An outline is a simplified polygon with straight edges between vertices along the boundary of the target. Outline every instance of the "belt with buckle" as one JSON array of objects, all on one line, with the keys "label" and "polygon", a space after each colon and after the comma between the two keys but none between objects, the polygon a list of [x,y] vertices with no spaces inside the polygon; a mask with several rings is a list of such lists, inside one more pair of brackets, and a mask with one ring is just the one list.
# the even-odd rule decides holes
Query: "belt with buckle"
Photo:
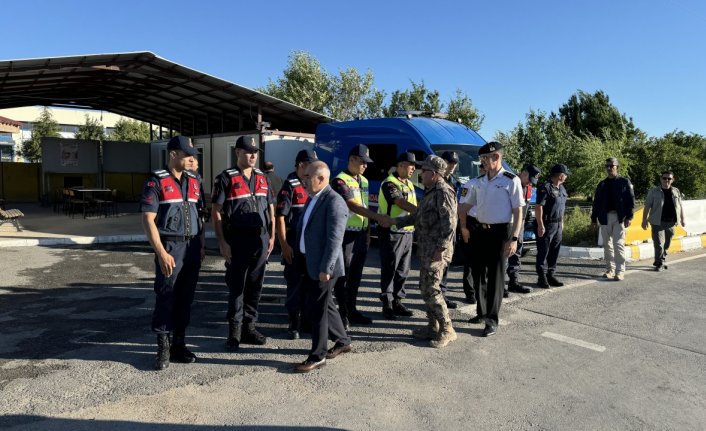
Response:
[{"label": "belt with buckle", "polygon": [[483,229],[490,229],[495,227],[506,226],[507,226],[508,223],[498,223],[494,224],[482,223],[478,223],[478,226]]}]

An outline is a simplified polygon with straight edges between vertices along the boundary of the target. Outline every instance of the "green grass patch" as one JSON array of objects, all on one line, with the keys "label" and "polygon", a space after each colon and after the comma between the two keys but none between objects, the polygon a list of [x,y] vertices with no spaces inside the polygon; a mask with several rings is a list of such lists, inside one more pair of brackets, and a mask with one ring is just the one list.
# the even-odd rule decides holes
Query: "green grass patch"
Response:
[{"label": "green grass patch", "polygon": [[597,231],[591,226],[590,209],[575,206],[566,210],[564,219],[563,236],[562,244],[569,246],[581,246],[588,247],[595,246],[597,241]]}]

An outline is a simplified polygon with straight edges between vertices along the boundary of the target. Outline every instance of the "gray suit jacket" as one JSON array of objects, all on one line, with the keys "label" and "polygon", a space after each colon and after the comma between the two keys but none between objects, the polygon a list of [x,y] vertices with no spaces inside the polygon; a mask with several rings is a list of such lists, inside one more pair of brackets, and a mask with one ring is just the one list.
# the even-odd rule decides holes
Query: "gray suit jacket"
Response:
[{"label": "gray suit jacket", "polygon": [[[348,217],[348,209],[344,199],[327,185],[320,195],[309,217],[304,236],[307,273],[313,280],[318,280],[320,273],[330,273],[332,280],[345,275],[342,249],[342,245]],[[304,215],[299,221],[297,228],[298,233],[296,246],[299,247],[299,243],[303,229]],[[309,199],[304,209],[304,214],[313,200]]]}]

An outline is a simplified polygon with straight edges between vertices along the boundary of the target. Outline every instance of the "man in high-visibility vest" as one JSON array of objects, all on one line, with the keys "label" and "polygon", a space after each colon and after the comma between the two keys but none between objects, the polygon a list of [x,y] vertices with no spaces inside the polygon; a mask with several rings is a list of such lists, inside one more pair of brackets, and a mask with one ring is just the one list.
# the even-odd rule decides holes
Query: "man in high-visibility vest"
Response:
[{"label": "man in high-visibility vest", "polygon": [[[405,285],[410,268],[414,233],[414,225],[403,227],[392,226],[388,228],[378,227],[381,277],[381,299],[383,303],[383,315],[386,319],[395,320],[397,316],[412,316],[412,312],[403,305],[401,301],[406,296]],[[395,172],[390,174],[381,184],[378,200],[378,213],[394,218],[413,214],[417,208],[417,200],[414,186],[410,179],[416,169],[417,163],[415,154],[411,152],[403,152],[398,158]]]},{"label": "man in high-visibility vest", "polygon": [[377,221],[382,226],[389,227],[391,223],[390,218],[372,211],[368,207],[368,181],[363,175],[368,164],[374,162],[369,156],[369,148],[363,144],[354,146],[349,153],[347,169],[338,174],[331,182],[331,187],[344,198],[350,212],[347,223],[343,243],[345,275],[337,280],[334,290],[342,320],[347,330],[351,323],[362,324],[370,324],[373,320],[357,311],[356,302],[361,278],[370,241],[370,229],[369,220]]}]

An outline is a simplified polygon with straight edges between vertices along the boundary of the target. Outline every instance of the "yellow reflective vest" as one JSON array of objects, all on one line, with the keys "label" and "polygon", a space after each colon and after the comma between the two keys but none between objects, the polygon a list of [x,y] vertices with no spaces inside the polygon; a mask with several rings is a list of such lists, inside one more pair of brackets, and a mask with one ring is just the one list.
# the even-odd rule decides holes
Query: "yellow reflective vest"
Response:
[{"label": "yellow reflective vest", "polygon": [[[343,171],[336,176],[336,178],[342,179],[348,188],[352,191],[354,202],[368,209],[369,202],[368,199],[368,181],[364,176],[360,175],[361,182],[359,183],[355,178]],[[367,218],[351,211],[348,218],[347,223],[346,230],[353,231],[359,231],[367,229],[369,222]]]},{"label": "yellow reflective vest", "polygon": [[[402,182],[396,175],[391,174],[381,183],[380,190],[378,194],[378,213],[388,215],[394,218],[408,215],[409,213],[398,206],[393,203],[395,202],[388,203],[382,188],[389,182],[395,184],[402,193],[405,200],[411,204],[417,207],[417,202],[415,190],[411,181]],[[413,225],[401,228],[398,228],[393,225],[390,231],[397,232],[414,232],[414,227]]]}]

